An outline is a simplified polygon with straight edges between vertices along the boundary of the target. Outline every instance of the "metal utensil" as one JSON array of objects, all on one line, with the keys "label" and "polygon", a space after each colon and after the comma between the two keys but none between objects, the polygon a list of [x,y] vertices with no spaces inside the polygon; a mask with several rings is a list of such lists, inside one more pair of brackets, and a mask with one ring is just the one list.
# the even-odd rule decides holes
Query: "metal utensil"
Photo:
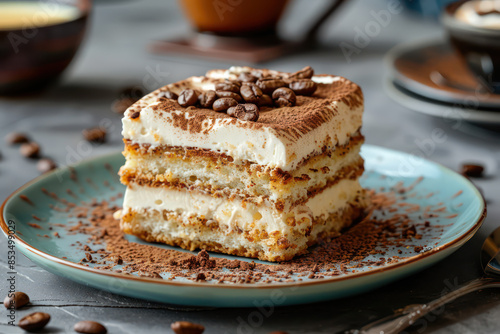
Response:
[{"label": "metal utensil", "polygon": [[359,330],[351,331],[351,333],[368,334],[389,334],[398,333],[407,327],[411,325],[417,320],[432,311],[462,296],[480,289],[500,287],[500,227],[497,227],[486,239],[483,244],[481,252],[481,263],[483,268],[484,274],[481,278],[475,279],[466,283],[457,289],[446,294],[437,299],[426,304],[417,304],[409,305],[397,311],[392,315],[386,317],[371,323],[363,327]]}]

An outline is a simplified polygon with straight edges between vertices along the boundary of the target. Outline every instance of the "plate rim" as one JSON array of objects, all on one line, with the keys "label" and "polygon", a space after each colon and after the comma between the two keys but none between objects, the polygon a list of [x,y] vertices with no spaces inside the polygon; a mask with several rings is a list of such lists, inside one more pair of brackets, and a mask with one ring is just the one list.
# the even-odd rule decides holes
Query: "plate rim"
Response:
[{"label": "plate rim", "polygon": [[[500,111],[496,110],[481,110],[462,108],[445,102],[439,101],[432,102],[433,100],[419,95],[412,92],[408,92],[417,96],[410,95],[404,91],[405,87],[399,88],[395,77],[388,76],[383,79],[383,84],[385,91],[391,99],[407,109],[423,114],[448,120],[463,120],[468,122],[495,125],[500,124]],[[468,117],[465,118],[459,114],[455,116],[453,113],[445,116],[445,109],[457,109],[463,112],[465,112]],[[423,106],[420,108],[414,106],[415,104]],[[406,102],[411,99],[411,103]]]},{"label": "plate rim", "polygon": [[[461,246],[471,238],[481,226],[487,214],[487,206],[484,198],[471,181],[451,169],[431,160],[425,159],[425,161],[434,164],[445,172],[453,174],[463,179],[471,188],[476,194],[479,199],[482,206],[482,210],[477,219],[468,230],[459,237],[454,239],[443,245],[432,249],[426,252],[417,254],[406,259],[406,260],[381,267],[365,272],[358,272],[344,276],[325,278],[321,280],[283,283],[275,284],[251,284],[236,283],[228,285],[222,285],[205,282],[176,282],[167,280],[129,275],[87,267],[52,255],[40,250],[21,238],[18,234],[14,234],[16,244],[19,243],[28,251],[42,258],[53,263],[74,269],[81,270],[88,273],[122,280],[135,281],[141,283],[151,283],[169,286],[179,286],[193,288],[243,289],[250,290],[262,290],[282,288],[303,287],[307,287],[315,285],[323,285],[362,278],[367,276],[381,274],[385,272],[394,271],[410,264],[418,262],[442,252],[446,250]],[[104,154],[80,161],[75,164],[56,169],[50,172],[41,175],[28,182],[17,189],[6,198],[0,207],[0,228],[6,237],[9,235],[8,228],[4,214],[7,205],[10,200],[24,190],[55,173],[70,169],[84,163],[90,163],[121,154],[121,150]],[[363,147],[385,151],[392,153],[411,155],[405,152],[370,144],[363,144]]]},{"label": "plate rim", "polygon": [[[446,93],[444,90],[434,89],[411,78],[410,78],[403,74],[395,68],[395,61],[404,53],[423,48],[443,44],[443,41],[448,44],[448,41],[437,37],[429,39],[422,39],[398,44],[389,50],[384,57],[384,63],[392,78],[397,81],[401,82],[401,85],[407,85],[416,89],[407,89],[415,94],[428,99],[432,99],[440,103],[455,104],[463,103],[464,98],[460,93],[452,92]],[[498,103],[496,103],[478,99],[478,106],[485,109],[491,108],[499,110],[500,106],[500,96],[494,100]],[[436,91],[442,92],[442,94],[436,94]],[[466,100],[469,96],[467,94]]]}]

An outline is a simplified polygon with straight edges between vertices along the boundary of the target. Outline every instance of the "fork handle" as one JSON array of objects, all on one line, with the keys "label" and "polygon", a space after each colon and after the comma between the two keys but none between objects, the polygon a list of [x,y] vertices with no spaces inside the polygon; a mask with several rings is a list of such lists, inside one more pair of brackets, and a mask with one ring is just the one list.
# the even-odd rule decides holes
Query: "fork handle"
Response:
[{"label": "fork handle", "polygon": [[432,311],[462,296],[480,289],[500,287],[500,281],[496,279],[482,277],[468,282],[456,289],[426,304],[420,304],[410,305],[402,309],[391,315],[371,323],[363,327],[358,331],[352,331],[362,334],[394,334],[399,333],[404,329],[413,324],[417,320]]}]

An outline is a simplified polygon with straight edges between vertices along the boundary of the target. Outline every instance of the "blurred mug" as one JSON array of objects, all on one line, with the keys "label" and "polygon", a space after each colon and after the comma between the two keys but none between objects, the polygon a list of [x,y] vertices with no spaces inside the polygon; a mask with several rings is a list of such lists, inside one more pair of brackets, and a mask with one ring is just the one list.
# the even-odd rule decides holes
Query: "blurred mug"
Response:
[{"label": "blurred mug", "polygon": [[187,17],[198,32],[206,32],[228,36],[250,36],[270,34],[274,33],[277,24],[289,0],[215,0],[211,1],[203,0],[180,0],[180,3]]}]

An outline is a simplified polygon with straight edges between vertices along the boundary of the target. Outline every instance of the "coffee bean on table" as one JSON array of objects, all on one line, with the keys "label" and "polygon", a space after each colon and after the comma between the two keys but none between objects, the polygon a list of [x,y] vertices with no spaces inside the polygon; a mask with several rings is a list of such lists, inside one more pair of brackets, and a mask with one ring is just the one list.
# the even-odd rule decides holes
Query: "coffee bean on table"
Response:
[{"label": "coffee bean on table", "polygon": [[176,100],[178,99],[178,95],[177,94],[170,91],[163,91],[165,92],[161,92],[158,94],[158,98],[164,98]]},{"label": "coffee bean on table", "polygon": [[119,114],[122,114],[137,101],[137,99],[129,97],[124,97],[126,98],[121,98],[115,101],[114,102],[111,107],[112,111]]},{"label": "coffee bean on table", "polygon": [[47,324],[50,320],[50,315],[46,313],[42,312],[36,312],[28,315],[19,320],[18,326],[26,331],[30,332],[34,332],[42,330]]},{"label": "coffee bean on table", "polygon": [[40,151],[40,147],[37,143],[33,142],[28,142],[30,143],[25,143],[21,145],[20,150],[21,155],[27,158],[37,158],[39,155]]},{"label": "coffee bean on table", "polygon": [[297,95],[303,95],[307,96],[311,95],[315,92],[317,88],[317,84],[313,81],[309,79],[299,79],[293,81],[289,84],[289,88],[293,90]]},{"label": "coffee bean on table", "polygon": [[240,73],[239,77],[238,75],[238,80],[242,81],[243,82],[255,82],[259,79],[258,78],[250,73],[246,72],[242,72],[244,73]]},{"label": "coffee bean on table", "polygon": [[296,97],[295,93],[289,88],[284,87],[280,88],[279,88],[274,91],[272,97],[276,106],[281,107],[290,107],[295,105],[296,101]]},{"label": "coffee bean on table", "polygon": [[6,308],[9,309],[9,308],[18,309],[26,305],[30,302],[29,296],[23,292],[19,291],[17,291],[13,293],[6,296],[3,303]]},{"label": "coffee bean on table", "polygon": [[266,94],[271,94],[277,89],[282,87],[286,87],[287,85],[285,81],[281,79],[272,77],[265,77],[267,78],[262,78],[257,81],[256,83],[259,88]]},{"label": "coffee bean on table", "polygon": [[259,109],[256,104],[247,103],[245,104],[240,104],[236,106],[232,107],[227,110],[227,114],[230,116],[237,118],[244,121],[257,121],[259,117]]},{"label": "coffee bean on table", "polygon": [[218,99],[216,92],[212,90],[208,90],[201,93],[198,97],[198,103],[201,107],[206,108],[210,108],[212,107],[214,102]]},{"label": "coffee bean on table", "polygon": [[217,96],[220,98],[232,98],[236,100],[238,102],[242,102],[243,100],[241,96],[239,94],[227,91],[216,91]]},{"label": "coffee bean on table", "polygon": [[94,334],[105,334],[107,333],[107,329],[101,324],[97,322],[93,321],[80,321],[74,325],[74,330],[79,333]]},{"label": "coffee bean on table", "polygon": [[215,84],[215,90],[218,91],[229,91],[238,94],[240,89],[238,85],[235,84],[228,81],[226,82],[222,82]]},{"label": "coffee bean on table", "polygon": [[92,128],[84,129],[82,132],[84,139],[90,142],[99,143],[104,143],[106,140],[107,131],[103,129],[98,127],[96,128]]},{"label": "coffee bean on table", "polygon": [[241,95],[246,102],[251,103],[258,103],[263,94],[262,90],[255,84],[253,83],[249,83],[242,85],[242,86],[240,90]]},{"label": "coffee bean on table", "polygon": [[196,91],[192,89],[184,89],[180,94],[177,101],[183,107],[193,106],[197,103],[198,99],[198,95]]},{"label": "coffee bean on table", "polygon": [[238,103],[235,99],[227,97],[223,97],[225,98],[220,98],[216,100],[213,104],[213,109],[218,112],[222,112],[227,110],[229,108],[237,105]]},{"label": "coffee bean on table", "polygon": [[470,177],[474,177],[479,178],[483,176],[484,168],[482,165],[476,164],[462,164],[461,174]]},{"label": "coffee bean on table", "polygon": [[22,133],[15,132],[11,132],[13,133],[10,133],[5,137],[5,141],[9,144],[11,145],[16,144],[29,142],[29,140],[28,136]]},{"label": "coffee bean on table", "polygon": [[37,163],[37,170],[41,173],[46,173],[57,168],[57,165],[52,159],[46,158],[42,159],[40,159]]},{"label": "coffee bean on table", "polygon": [[120,98],[124,98],[128,97],[136,100],[136,101],[142,98],[145,94],[143,90],[143,89],[138,86],[132,86],[128,87],[125,87],[125,88],[121,90],[120,95],[119,93]]},{"label": "coffee bean on table", "polygon": [[202,334],[205,330],[204,326],[197,324],[185,321],[178,321],[171,324],[171,329],[177,334]]},{"label": "coffee bean on table", "polygon": [[314,74],[314,70],[309,66],[305,67],[303,69],[292,74],[287,78],[291,79],[311,79]]},{"label": "coffee bean on table", "polygon": [[273,106],[273,102],[272,98],[268,95],[267,94],[263,94],[259,99],[258,104],[259,107],[264,106]]}]

